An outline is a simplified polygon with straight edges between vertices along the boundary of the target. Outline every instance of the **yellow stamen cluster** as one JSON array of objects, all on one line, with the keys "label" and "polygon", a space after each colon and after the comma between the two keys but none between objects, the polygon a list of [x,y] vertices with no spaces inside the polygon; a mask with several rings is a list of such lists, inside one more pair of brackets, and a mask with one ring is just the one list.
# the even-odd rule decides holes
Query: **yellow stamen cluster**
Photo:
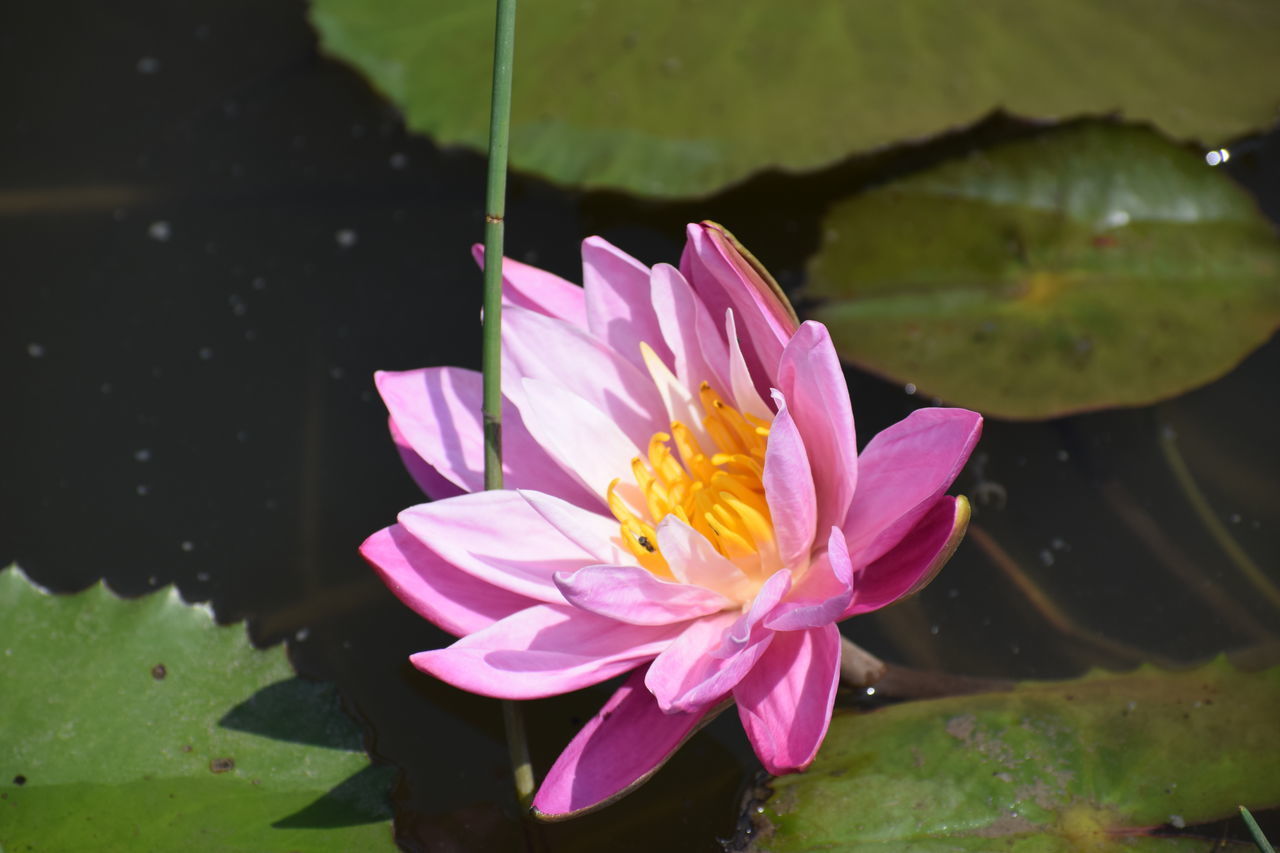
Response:
[{"label": "yellow stamen cluster", "polygon": [[622,542],[648,571],[667,578],[672,574],[658,546],[655,527],[667,515],[674,515],[704,535],[723,554],[750,574],[767,570],[776,550],[770,514],[761,482],[770,423],[755,416],[743,414],[726,404],[706,382],[702,384],[698,395],[705,415],[702,421],[703,431],[713,446],[708,453],[692,430],[681,422],[672,422],[670,433],[658,432],[650,439],[646,458],[635,457],[631,464],[634,481],[643,499],[643,506],[631,506],[618,493],[620,478],[610,484],[607,496],[611,510],[620,523]]}]

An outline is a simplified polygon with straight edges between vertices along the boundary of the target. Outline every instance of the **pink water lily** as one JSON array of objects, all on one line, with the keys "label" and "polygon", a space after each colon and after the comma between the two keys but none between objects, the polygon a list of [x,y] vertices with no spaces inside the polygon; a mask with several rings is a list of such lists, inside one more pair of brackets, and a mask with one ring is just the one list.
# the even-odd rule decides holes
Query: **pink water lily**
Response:
[{"label": "pink water lily", "polygon": [[926,584],[953,550],[968,518],[966,502],[945,494],[979,438],[981,418],[965,409],[925,408],[879,434],[858,454],[847,386],[825,326],[798,322],[773,282],[722,228],[692,224],[680,266],[644,266],[598,237],[583,242],[583,287],[514,261],[504,261],[503,381],[505,490],[482,491],[481,377],[473,371],[446,367],[377,374],[377,386],[389,409],[392,434],[415,478],[436,501],[407,509],[360,549],[394,592],[415,611],[461,639],[448,647],[412,655],[415,666],[463,689],[494,697],[528,699],[564,693],[630,673],[620,688],[561,754],[536,795],[535,812],[555,819],[612,801],[652,774],[709,714],[732,701],[760,761],[774,775],[802,770],[812,762],[829,723],[841,662],[839,620],[890,604]]}]

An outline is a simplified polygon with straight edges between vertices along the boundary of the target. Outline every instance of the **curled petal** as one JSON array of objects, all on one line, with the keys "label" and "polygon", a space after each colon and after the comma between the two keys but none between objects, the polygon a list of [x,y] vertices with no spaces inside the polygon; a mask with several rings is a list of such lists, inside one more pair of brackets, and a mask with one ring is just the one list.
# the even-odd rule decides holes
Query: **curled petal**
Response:
[{"label": "curled petal", "polygon": [[756,753],[770,774],[779,775],[801,771],[811,764],[828,728],[839,678],[840,634],[834,623],[810,630],[779,633],[756,665],[733,690],[740,718]]},{"label": "curled petal", "polygon": [[634,626],[591,614],[566,605],[539,604],[509,616],[480,631],[469,634],[445,649],[417,653],[409,658],[415,666],[459,688],[495,698],[533,699],[569,692],[604,681],[649,660],[665,648],[679,632],[681,626]]},{"label": "curled petal", "polygon": [[646,669],[638,669],[622,685],[600,711],[575,737],[550,769],[533,802],[534,813],[540,820],[553,821],[579,816],[615,802],[649,779],[690,736],[717,713],[718,706],[709,706],[688,712],[664,714],[644,684]]},{"label": "curled petal", "polygon": [[664,339],[672,355],[672,370],[688,389],[695,390],[705,381],[717,389],[727,389],[728,350],[711,315],[678,270],[666,263],[653,266],[651,278],[653,304]]},{"label": "curled petal", "polygon": [[734,563],[719,553],[703,535],[675,516],[669,515],[658,525],[657,534],[659,549],[666,558],[673,575],[679,582],[707,588],[735,601],[742,601],[748,597],[751,589],[751,581]]},{"label": "curled petal", "polygon": [[917,591],[929,582],[949,559],[963,537],[970,515],[967,499],[942,496],[933,505],[895,547],[861,570],[855,580],[854,595],[844,617],[876,610]]}]

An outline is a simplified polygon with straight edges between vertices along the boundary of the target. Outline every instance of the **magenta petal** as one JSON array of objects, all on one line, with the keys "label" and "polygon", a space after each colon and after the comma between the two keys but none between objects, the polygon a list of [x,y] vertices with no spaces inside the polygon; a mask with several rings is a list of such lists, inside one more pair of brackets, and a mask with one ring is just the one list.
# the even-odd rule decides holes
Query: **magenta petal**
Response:
[{"label": "magenta petal", "polygon": [[[586,328],[586,314],[583,289],[553,274],[529,265],[504,257],[503,262],[503,298],[507,303],[567,321],[580,328]],[[480,267],[484,268],[484,246],[478,243],[472,246],[473,256]]]},{"label": "magenta petal", "polygon": [[784,566],[797,570],[806,566],[814,542],[817,509],[813,479],[805,445],[782,396],[774,393],[777,412],[772,424],[766,449],[763,479],[765,494],[773,523],[778,550]]},{"label": "magenta petal", "polygon": [[589,237],[582,244],[583,276],[588,327],[592,334],[638,368],[645,369],[638,345],[645,341],[665,362],[670,363],[671,354],[665,344],[650,294],[650,270],[641,263],[599,237]]},{"label": "magenta petal", "polygon": [[980,415],[964,409],[930,408],[919,410],[873,437],[859,457],[859,483],[843,527],[852,553],[861,565],[870,563],[895,546],[950,486],[963,467],[981,434],[982,420]]},{"label": "magenta petal", "polygon": [[413,610],[449,633],[460,636],[487,628],[495,622],[537,603],[529,598],[495,587],[456,568],[414,538],[399,525],[393,525],[370,536],[360,547],[360,553],[371,564],[394,594]]},{"label": "magenta petal", "polygon": [[663,713],[644,684],[645,669],[637,669],[567,746],[547,774],[533,802],[534,814],[545,820],[567,819],[609,804],[632,790],[655,773],[708,716],[712,708],[708,707],[685,713]]},{"label": "magenta petal", "polygon": [[416,667],[464,690],[496,698],[532,699],[565,693],[604,681],[654,657],[677,635],[681,627],[657,627],[628,625],[567,606],[539,604],[510,616],[478,632],[467,635],[445,649],[417,653],[409,658]]},{"label": "magenta petal", "polygon": [[818,510],[815,529],[825,531],[836,525],[842,526],[855,492],[860,466],[857,451],[852,411],[844,374],[826,328],[811,321],[803,324],[787,344],[777,371],[777,386],[784,396],[807,449],[812,469]]},{"label": "magenta petal", "polygon": [[839,678],[840,633],[834,624],[810,630],[778,633],[765,655],[733,691],[742,724],[758,756],[769,774],[779,775],[801,771],[811,764],[828,728]]},{"label": "magenta petal", "polygon": [[631,624],[642,625],[662,625],[685,621],[721,611],[735,606],[730,600],[706,588],[662,580],[639,566],[600,565],[586,567],[571,574],[557,574],[555,583],[569,603],[584,610]]},{"label": "magenta petal", "polygon": [[969,506],[966,500],[943,495],[901,540],[898,545],[861,570],[855,580],[853,600],[842,618],[876,610],[917,591],[933,578],[954,552],[967,528],[969,517]]},{"label": "magenta petal", "polygon": [[494,586],[541,601],[564,603],[552,579],[557,572],[574,571],[585,566],[608,561],[614,555],[607,540],[599,543],[599,548],[589,550],[570,540],[536,511],[520,493],[502,490],[470,494],[409,508],[400,513],[398,520],[409,533],[455,567]]},{"label": "magenta petal", "polygon": [[388,418],[388,427],[393,441],[404,465],[412,477],[425,494],[432,499],[439,499],[456,496],[466,491],[446,478],[434,467],[429,464],[414,450],[409,441],[397,426],[394,418]]},{"label": "magenta petal", "polygon": [[832,527],[826,552],[803,573],[786,600],[771,612],[764,620],[764,626],[771,630],[790,631],[820,627],[842,619],[853,601],[855,577],[854,567],[842,531]]}]

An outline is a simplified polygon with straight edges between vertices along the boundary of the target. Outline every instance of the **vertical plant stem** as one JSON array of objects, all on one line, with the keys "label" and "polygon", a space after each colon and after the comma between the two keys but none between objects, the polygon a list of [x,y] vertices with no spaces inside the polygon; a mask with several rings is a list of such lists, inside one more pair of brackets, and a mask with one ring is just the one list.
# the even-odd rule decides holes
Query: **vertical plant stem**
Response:
[{"label": "vertical plant stem", "polygon": [[[497,0],[495,32],[485,217],[484,313],[482,358],[485,465],[484,480],[486,490],[503,488],[501,436],[502,393],[501,386],[501,293],[505,206],[516,7],[516,0]],[[516,793],[521,806],[527,809],[531,805],[535,785],[521,711],[516,703],[506,699],[503,703],[503,716]]]}]

